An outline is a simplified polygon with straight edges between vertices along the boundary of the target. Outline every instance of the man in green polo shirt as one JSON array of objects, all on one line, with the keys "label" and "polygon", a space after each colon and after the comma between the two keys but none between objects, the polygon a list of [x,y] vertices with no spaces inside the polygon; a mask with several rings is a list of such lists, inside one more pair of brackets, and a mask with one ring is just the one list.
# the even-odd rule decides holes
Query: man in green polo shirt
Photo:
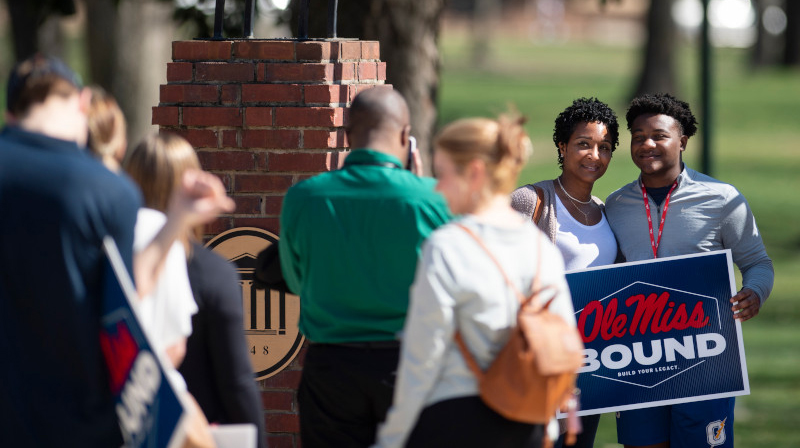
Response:
[{"label": "man in green polo shirt", "polygon": [[409,110],[403,97],[389,88],[372,88],[361,93],[352,101],[347,132],[352,151],[340,170],[321,174],[293,186],[285,196],[281,218],[280,262],[288,288],[300,296],[301,304],[299,327],[310,343],[298,392],[302,444],[304,448],[344,446],[369,446],[374,442],[377,425],[382,422],[391,403],[399,353],[398,333],[403,327],[408,305],[409,293],[421,244],[430,233],[450,218],[444,198],[434,191],[435,181],[403,169],[409,153]]}]

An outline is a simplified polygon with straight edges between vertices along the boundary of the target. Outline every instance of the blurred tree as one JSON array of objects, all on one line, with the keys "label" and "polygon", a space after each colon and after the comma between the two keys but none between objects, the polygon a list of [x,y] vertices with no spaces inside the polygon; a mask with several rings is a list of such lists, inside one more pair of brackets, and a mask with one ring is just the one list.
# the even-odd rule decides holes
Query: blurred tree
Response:
[{"label": "blurred tree", "polygon": [[785,66],[800,66],[800,1],[796,0],[786,0],[785,5],[785,12],[787,20],[785,34],[785,40],[783,62]]},{"label": "blurred tree", "polygon": [[92,82],[101,86],[111,93],[114,76],[114,57],[117,39],[116,31],[117,23],[117,0],[85,0],[86,7],[87,21],[91,25],[86,27],[86,43],[87,47],[89,72]]},{"label": "blurred tree", "polygon": [[175,8],[171,0],[84,0],[86,5],[86,38],[89,72],[92,82],[101,86],[108,91],[117,99],[128,123],[128,141],[133,145],[154,129],[151,125],[151,107],[158,104],[159,87],[165,80],[165,66],[171,55],[171,42],[174,37],[176,25],[173,19]]},{"label": "blurred tree", "polygon": [[[86,23],[86,38],[89,72],[89,81],[102,86],[116,97],[126,115],[130,141],[136,141],[151,129],[150,107],[157,104],[159,85],[164,75],[164,66],[170,55],[170,45],[175,27],[172,18],[174,11],[172,0],[85,0],[87,18]],[[15,59],[22,60],[37,52],[59,56],[64,37],[59,33],[60,25],[57,20],[47,20],[74,14],[77,8],[74,0],[7,0],[12,30]]]},{"label": "blurred tree", "polygon": [[[171,42],[175,39],[177,24],[187,24],[192,37],[211,37],[213,33],[213,13],[216,0],[183,0],[179,6],[172,0],[85,0],[87,8],[87,45],[91,78],[93,82],[102,86],[116,97],[128,121],[129,141],[134,144],[151,130],[151,107],[157,105],[159,100],[159,85],[165,82],[165,65],[171,58]],[[224,28],[226,36],[240,37],[243,20],[244,0],[226,0]]]},{"label": "blurred tree", "polygon": [[[446,0],[354,0],[339,3],[338,36],[344,38],[356,38],[364,40],[376,40],[380,42],[381,58],[387,65],[387,81],[405,97],[411,111],[412,134],[418,139],[426,168],[430,168],[430,144],[435,125],[440,69],[440,60],[438,48],[440,21]],[[327,0],[310,0],[309,37],[323,37],[327,35]],[[292,28],[295,33],[299,17],[299,5],[301,0],[292,0],[291,5]]]},{"label": "blurred tree", "polygon": [[475,0],[474,7],[472,13],[472,62],[475,67],[484,67],[490,63],[491,50],[490,45],[492,35],[499,21],[502,10],[502,3],[495,0]]},{"label": "blurred tree", "polygon": [[651,0],[650,6],[647,13],[645,26],[647,33],[647,40],[642,55],[642,66],[636,88],[633,93],[634,97],[641,94],[661,92],[676,93],[675,47],[677,28],[671,14],[673,0]]},{"label": "blurred tree", "polygon": [[77,9],[73,0],[6,0],[11,23],[15,61],[20,61],[26,59],[40,50],[39,30],[48,18],[74,15]]},{"label": "blurred tree", "polygon": [[780,62],[783,43],[782,36],[774,32],[776,30],[769,31],[765,25],[765,13],[770,6],[775,7],[780,3],[780,0],[754,0],[753,4],[756,15],[756,40],[750,50],[750,61],[752,66],[759,67],[774,65]]},{"label": "blurred tree", "polygon": [[[128,134],[131,144],[135,144],[147,134],[155,129],[152,125],[152,107],[158,105],[160,85],[166,82],[166,64],[171,61],[172,49],[171,41],[175,40],[176,24],[172,17],[174,9],[173,3],[161,0],[119,0],[116,25],[116,42],[111,60],[113,76],[111,84],[111,92],[117,99],[129,122]],[[99,55],[90,55],[93,59]]]},{"label": "blurred tree", "polygon": [[[116,97],[128,121],[129,141],[134,143],[153,129],[151,125],[151,107],[158,103],[159,85],[164,82],[165,64],[169,61],[177,23],[189,23],[194,36],[211,37],[215,0],[184,0],[178,7],[173,0],[84,0],[86,8],[86,45],[89,74],[88,80],[103,87]],[[43,25],[50,18],[74,14],[76,7],[74,0],[6,0],[12,26],[15,60],[22,60],[39,51],[60,56],[57,46],[63,43],[57,38],[43,41],[42,36],[59,35],[52,33],[42,34]],[[241,36],[244,0],[227,0],[226,5],[225,30],[227,36]],[[52,24],[58,29],[57,20]]]}]

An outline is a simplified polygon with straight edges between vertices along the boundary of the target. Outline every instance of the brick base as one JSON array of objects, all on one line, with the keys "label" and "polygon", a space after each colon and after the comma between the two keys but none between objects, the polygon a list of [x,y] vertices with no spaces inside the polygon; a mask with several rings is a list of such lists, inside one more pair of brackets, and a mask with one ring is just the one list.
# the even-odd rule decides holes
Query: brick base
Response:
[{"label": "brick base", "polygon": [[[290,186],[315,174],[338,168],[347,153],[348,145],[344,129],[348,119],[347,109],[355,95],[363,89],[386,86],[386,64],[379,60],[379,43],[374,41],[336,40],[297,41],[293,40],[242,40],[206,41],[197,40],[173,42],[173,61],[167,64],[167,84],[160,87],[160,104],[153,108],[152,124],[159,125],[161,132],[174,132],[183,136],[194,146],[204,169],[219,176],[237,205],[236,212],[221,217],[206,228],[207,239],[234,227],[256,227],[280,234],[279,219],[283,197]],[[269,446],[281,448],[300,447],[296,393],[305,352],[304,347],[297,358],[283,371],[260,382]]]}]

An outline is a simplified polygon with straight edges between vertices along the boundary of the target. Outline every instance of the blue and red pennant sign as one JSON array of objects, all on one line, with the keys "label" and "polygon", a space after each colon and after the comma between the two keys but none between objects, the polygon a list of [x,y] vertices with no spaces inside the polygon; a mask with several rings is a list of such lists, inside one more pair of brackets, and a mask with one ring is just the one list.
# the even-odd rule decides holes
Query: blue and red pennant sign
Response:
[{"label": "blue and red pennant sign", "polygon": [[184,440],[183,423],[185,412],[180,398],[170,384],[158,355],[149,344],[132,308],[136,295],[132,282],[113,240],[107,237],[104,242],[107,259],[104,283],[103,326],[100,337],[101,347],[108,367],[110,388],[116,400],[116,411],[126,448],[141,447],[154,448],[182,446]]},{"label": "blue and red pennant sign", "polygon": [[699,254],[620,264],[571,272],[566,275],[572,297],[579,329],[585,345],[584,364],[579,373],[577,384],[581,391],[581,415],[585,415],[750,394],[740,322],[734,319],[729,300],[736,292],[730,250]]}]

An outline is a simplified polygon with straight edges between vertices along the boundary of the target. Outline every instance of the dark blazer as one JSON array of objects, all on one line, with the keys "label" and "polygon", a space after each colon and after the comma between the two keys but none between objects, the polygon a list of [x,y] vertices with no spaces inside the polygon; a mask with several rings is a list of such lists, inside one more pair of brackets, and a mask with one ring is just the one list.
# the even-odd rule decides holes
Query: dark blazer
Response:
[{"label": "dark blazer", "polygon": [[179,369],[187,384],[189,392],[194,396],[210,423],[230,424],[235,423],[255,423],[258,429],[259,448],[266,447],[263,408],[259,392],[254,379],[243,328],[242,298],[238,275],[231,263],[199,244],[193,244],[188,264],[188,273],[191,286],[199,311],[192,319],[193,331],[187,342],[186,356]]}]

